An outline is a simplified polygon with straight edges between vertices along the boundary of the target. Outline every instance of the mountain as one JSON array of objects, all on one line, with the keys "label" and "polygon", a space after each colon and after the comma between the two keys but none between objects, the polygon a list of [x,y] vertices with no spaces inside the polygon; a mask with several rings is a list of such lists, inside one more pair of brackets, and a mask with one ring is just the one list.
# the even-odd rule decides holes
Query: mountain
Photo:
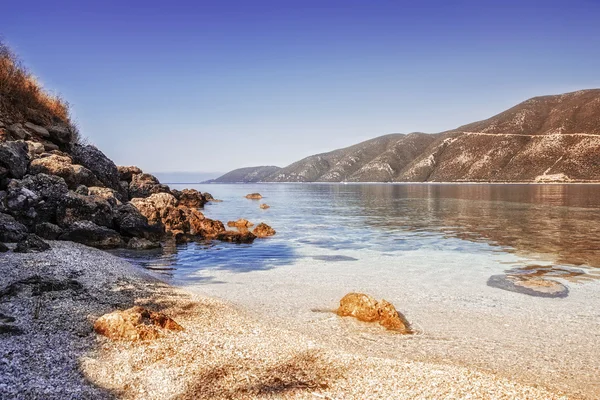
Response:
[{"label": "mountain", "polygon": [[208,182],[215,183],[254,183],[262,181],[273,174],[282,169],[276,166],[259,166],[255,167],[251,167],[236,169]]},{"label": "mountain", "polygon": [[260,179],[263,182],[339,182],[344,181],[367,182],[501,182],[600,181],[600,89],[591,89],[558,95],[535,97],[488,119],[465,125],[455,129],[435,134],[413,133],[405,135],[393,134],[379,137],[342,149],[307,157]]}]

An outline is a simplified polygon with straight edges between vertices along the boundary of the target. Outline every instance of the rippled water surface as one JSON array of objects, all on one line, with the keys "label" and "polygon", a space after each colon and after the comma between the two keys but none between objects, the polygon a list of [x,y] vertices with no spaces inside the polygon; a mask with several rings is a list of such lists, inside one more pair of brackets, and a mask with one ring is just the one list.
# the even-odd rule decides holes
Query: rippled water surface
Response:
[{"label": "rippled water surface", "polygon": [[[259,185],[170,185],[176,188],[192,187],[209,192],[224,202],[207,204],[203,211],[208,217],[225,221],[245,218],[256,223],[264,221],[277,230],[277,236],[248,245],[240,245],[224,243],[194,243],[166,249],[162,252],[126,255],[151,268],[165,268],[162,273],[176,281],[211,280],[210,274],[198,274],[198,271],[223,270],[238,272],[269,269],[290,264],[301,258],[308,257],[321,262],[344,261],[344,251],[372,251],[392,257],[418,250],[446,251],[450,253],[475,254],[498,252],[517,255],[514,267],[533,265],[541,261],[552,265],[583,268],[587,274],[579,275],[578,279],[599,277],[600,257],[600,185],[475,185],[299,184],[264,184]],[[249,192],[260,192],[264,197],[260,202],[243,198]],[[265,202],[272,207],[264,211],[258,207]]]}]

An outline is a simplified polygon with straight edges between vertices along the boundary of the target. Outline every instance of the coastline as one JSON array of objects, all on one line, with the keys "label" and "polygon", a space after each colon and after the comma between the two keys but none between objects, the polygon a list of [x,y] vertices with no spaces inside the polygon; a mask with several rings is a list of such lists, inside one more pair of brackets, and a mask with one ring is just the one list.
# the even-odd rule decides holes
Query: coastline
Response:
[{"label": "coastline", "polygon": [[[527,386],[487,373],[455,365],[388,359],[341,350],[292,329],[283,329],[230,303],[169,286],[122,259],[102,251],[70,242],[50,242],[52,248],[49,252],[23,254],[7,253],[2,256],[0,282],[3,288],[32,276],[55,280],[52,289],[33,297],[34,284],[26,283],[15,286],[12,294],[4,291],[0,311],[16,319],[14,324],[22,333],[5,336],[0,344],[3,357],[0,374],[6,381],[0,383],[1,398],[124,398],[128,399],[169,398],[405,398],[440,398],[444,397],[548,399],[571,398],[542,388]],[[135,304],[162,311],[184,326],[185,332],[172,333],[151,342],[113,342],[92,332],[93,321],[104,313],[127,308]]]}]

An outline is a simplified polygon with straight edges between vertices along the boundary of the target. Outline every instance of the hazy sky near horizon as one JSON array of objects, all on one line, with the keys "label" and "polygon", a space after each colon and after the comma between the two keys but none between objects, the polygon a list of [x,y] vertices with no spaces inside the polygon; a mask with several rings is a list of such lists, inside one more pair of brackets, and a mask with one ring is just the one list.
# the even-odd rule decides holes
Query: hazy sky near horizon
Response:
[{"label": "hazy sky near horizon", "polygon": [[600,0],[494,1],[449,0],[399,1],[308,0],[298,1],[43,1],[3,3],[0,34],[47,87],[62,94],[70,103],[83,135],[119,164],[135,164],[148,171],[225,171],[249,165],[286,165],[305,156],[342,147],[388,133],[439,132],[494,115],[530,97],[600,86]]}]

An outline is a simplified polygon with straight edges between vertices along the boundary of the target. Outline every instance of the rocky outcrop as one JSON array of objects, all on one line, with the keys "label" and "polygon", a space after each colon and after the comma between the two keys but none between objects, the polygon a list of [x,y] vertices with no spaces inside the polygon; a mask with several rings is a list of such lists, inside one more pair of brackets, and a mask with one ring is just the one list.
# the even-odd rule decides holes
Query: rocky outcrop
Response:
[{"label": "rocky outcrop", "polygon": [[259,193],[250,193],[245,196],[247,199],[258,200],[262,199],[263,196]]},{"label": "rocky outcrop", "polygon": [[405,334],[412,333],[409,325],[405,317],[397,311],[393,305],[385,300],[377,301],[371,296],[360,293],[349,293],[340,300],[340,305],[336,312],[340,316],[351,316],[365,322],[377,322],[386,329],[395,331]]},{"label": "rocky outcrop", "polygon": [[80,195],[74,192],[68,192],[64,197],[57,211],[57,224],[62,227],[67,227],[78,221],[90,221],[97,225],[109,228],[113,228],[113,218],[112,209],[109,203],[103,197],[89,195],[87,196]]},{"label": "rocky outcrop", "polygon": [[94,325],[95,332],[114,340],[124,340],[128,341],[147,340],[157,339],[162,335],[164,331],[182,331],[183,327],[169,317],[162,313],[150,311],[141,307],[137,306],[123,311],[116,311],[104,315],[97,319]]},{"label": "rocky outcrop", "polygon": [[275,235],[276,231],[268,225],[264,223],[259,223],[261,224],[257,225],[253,231],[253,233],[256,237],[262,238]]},{"label": "rocky outcrop", "polygon": [[79,185],[90,186],[96,186],[101,184],[94,174],[88,169],[80,165],[72,164],[71,158],[67,156],[55,155],[53,154],[45,157],[34,159],[29,166],[29,173],[33,175],[40,173],[59,176],[63,178],[70,189],[76,189]]},{"label": "rocky outcrop", "polygon": [[74,144],[71,151],[71,155],[74,162],[81,165],[90,170],[103,185],[114,190],[120,190],[119,179],[119,172],[116,165],[102,152],[94,146]]}]

